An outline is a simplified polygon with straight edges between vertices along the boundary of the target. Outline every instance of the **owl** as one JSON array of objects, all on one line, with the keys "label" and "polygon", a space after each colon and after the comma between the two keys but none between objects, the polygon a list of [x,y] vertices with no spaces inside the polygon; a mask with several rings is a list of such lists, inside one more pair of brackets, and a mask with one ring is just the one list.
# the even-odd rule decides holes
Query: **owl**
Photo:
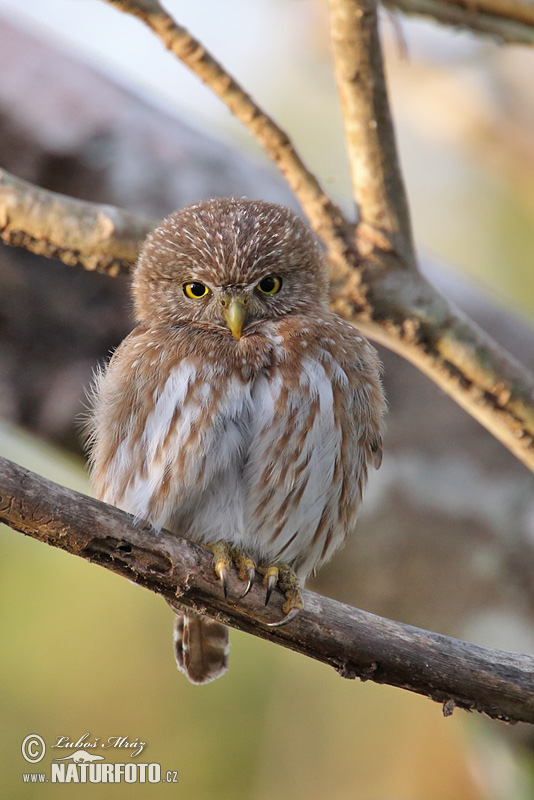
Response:
[{"label": "owl", "polygon": [[[213,549],[215,570],[226,593],[229,571],[235,563],[248,589],[259,572],[268,598],[275,584],[285,593],[284,617],[278,624],[290,621],[302,607],[301,587],[308,576],[331,557],[353,527],[370,465],[380,466],[384,400],[376,351],[353,327],[329,311],[326,269],[320,246],[309,228],[293,211],[275,204],[241,199],[215,199],[195,204],[171,214],[146,239],[133,275],[133,293],[137,326],[118,348],[95,382],[90,455],[92,482],[98,497],[151,524],[155,536],[163,526]],[[204,684],[218,677],[228,668],[228,629],[223,625],[176,607],[175,652],[178,665],[192,683]]]}]

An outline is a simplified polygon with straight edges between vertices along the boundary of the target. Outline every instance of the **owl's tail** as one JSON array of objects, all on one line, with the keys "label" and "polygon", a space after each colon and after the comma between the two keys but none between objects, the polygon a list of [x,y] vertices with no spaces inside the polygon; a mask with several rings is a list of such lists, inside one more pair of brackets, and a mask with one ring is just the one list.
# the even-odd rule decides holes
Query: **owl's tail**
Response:
[{"label": "owl's tail", "polygon": [[229,641],[229,629],[224,625],[193,613],[188,612],[176,614],[174,633],[175,655],[178,667],[194,685],[207,683],[221,676],[228,669]]}]

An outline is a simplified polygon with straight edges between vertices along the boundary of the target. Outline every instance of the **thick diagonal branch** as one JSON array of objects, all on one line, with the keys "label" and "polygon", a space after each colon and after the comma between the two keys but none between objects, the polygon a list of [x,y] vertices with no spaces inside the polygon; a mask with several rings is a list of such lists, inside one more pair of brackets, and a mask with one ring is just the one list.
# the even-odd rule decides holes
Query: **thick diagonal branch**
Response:
[{"label": "thick diagonal branch", "polygon": [[0,457],[0,519],[15,530],[105,567],[174,602],[208,615],[236,628],[284,646],[334,667],[343,676],[392,685],[425,695],[444,705],[444,712],[448,714],[456,707],[479,711],[494,718],[534,723],[534,658],[483,648],[378,617],[309,592],[304,593],[305,610],[287,627],[270,629],[263,623],[281,617],[281,599],[267,611],[263,605],[264,591],[257,585],[245,600],[234,599],[241,593],[234,575],[229,599],[225,599],[213,571],[211,555],[208,550],[164,531],[158,536],[147,526],[133,526],[130,516],[119,510],[55,484]]},{"label": "thick diagonal branch", "polygon": [[39,255],[59,258],[65,263],[114,275],[128,271],[136,258],[140,244],[155,223],[113,206],[86,202],[45,190],[13,176],[0,168],[0,237],[6,244],[23,247]]},{"label": "thick diagonal branch", "polygon": [[352,271],[348,267],[339,272],[333,283],[331,306],[337,313],[356,324],[367,335],[410,361],[483,425],[532,471],[534,471],[534,375],[434,288],[418,271],[406,270],[381,271],[362,263],[358,290],[354,292]]},{"label": "thick diagonal branch", "polygon": [[373,237],[379,249],[393,249],[403,266],[415,267],[415,256],[408,203],[400,168],[392,120],[388,102],[377,16],[376,0],[330,0],[332,41],[336,76],[340,97],[354,196],[359,208],[361,222],[378,234],[384,234],[383,241],[378,237]]}]

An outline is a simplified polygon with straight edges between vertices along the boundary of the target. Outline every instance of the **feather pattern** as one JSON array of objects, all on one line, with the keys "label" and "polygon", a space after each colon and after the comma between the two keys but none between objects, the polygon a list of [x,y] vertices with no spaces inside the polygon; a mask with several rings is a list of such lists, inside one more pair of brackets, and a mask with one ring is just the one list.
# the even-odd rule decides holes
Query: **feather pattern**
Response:
[{"label": "feather pattern", "polygon": [[[92,480],[99,497],[152,524],[156,532],[164,526],[203,544],[222,540],[242,549],[262,566],[282,560],[303,580],[338,548],[353,527],[367,477],[367,464],[380,464],[383,403],[376,352],[354,328],[327,311],[324,266],[312,235],[289,210],[267,204],[238,201],[212,201],[178,212],[150,236],[135,275],[135,295],[140,323],[116,351],[106,371],[96,379],[91,452]],[[177,663],[196,684],[212,680],[226,669],[229,639],[223,626],[188,614],[178,619],[175,632]],[[246,294],[250,317],[238,340],[223,323],[217,291]],[[211,296],[201,317],[186,304],[181,289],[183,281],[192,278],[209,282]],[[254,286],[274,266],[284,282],[279,301],[260,298]]]},{"label": "feather pattern", "polygon": [[[189,339],[195,339],[194,331],[137,330],[121,344],[111,363],[94,412],[98,433],[92,455],[93,482],[101,498],[151,523],[156,530],[168,526],[203,544],[220,538],[243,548],[262,564],[284,559],[304,578],[331,555],[353,525],[367,473],[366,466],[380,433],[374,409],[379,397],[371,367],[363,369],[358,350],[369,346],[349,327],[328,313],[332,323],[330,350],[326,350],[320,330],[325,321],[316,324],[300,317],[266,323],[240,340],[241,358],[234,359],[233,368],[222,372],[211,366],[203,337],[198,337],[193,363]],[[131,365],[141,347],[145,353],[159,344],[164,351],[172,349],[173,359],[164,365],[145,357],[135,366],[137,381],[131,382]],[[220,333],[220,352],[236,350],[232,339]]]}]

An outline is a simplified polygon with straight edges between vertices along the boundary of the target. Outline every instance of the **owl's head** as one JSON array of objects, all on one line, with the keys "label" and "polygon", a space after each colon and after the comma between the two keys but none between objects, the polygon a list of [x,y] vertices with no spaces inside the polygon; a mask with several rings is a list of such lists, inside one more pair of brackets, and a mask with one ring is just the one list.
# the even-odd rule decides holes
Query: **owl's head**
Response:
[{"label": "owl's head", "polygon": [[317,240],[305,223],[291,210],[273,203],[224,198],[201,202],[175,212],[165,219],[148,237],[143,246],[134,275],[134,297],[137,320],[153,323],[199,322],[228,327],[236,339],[254,322],[305,312],[309,313],[327,303],[327,280],[325,266]]}]

